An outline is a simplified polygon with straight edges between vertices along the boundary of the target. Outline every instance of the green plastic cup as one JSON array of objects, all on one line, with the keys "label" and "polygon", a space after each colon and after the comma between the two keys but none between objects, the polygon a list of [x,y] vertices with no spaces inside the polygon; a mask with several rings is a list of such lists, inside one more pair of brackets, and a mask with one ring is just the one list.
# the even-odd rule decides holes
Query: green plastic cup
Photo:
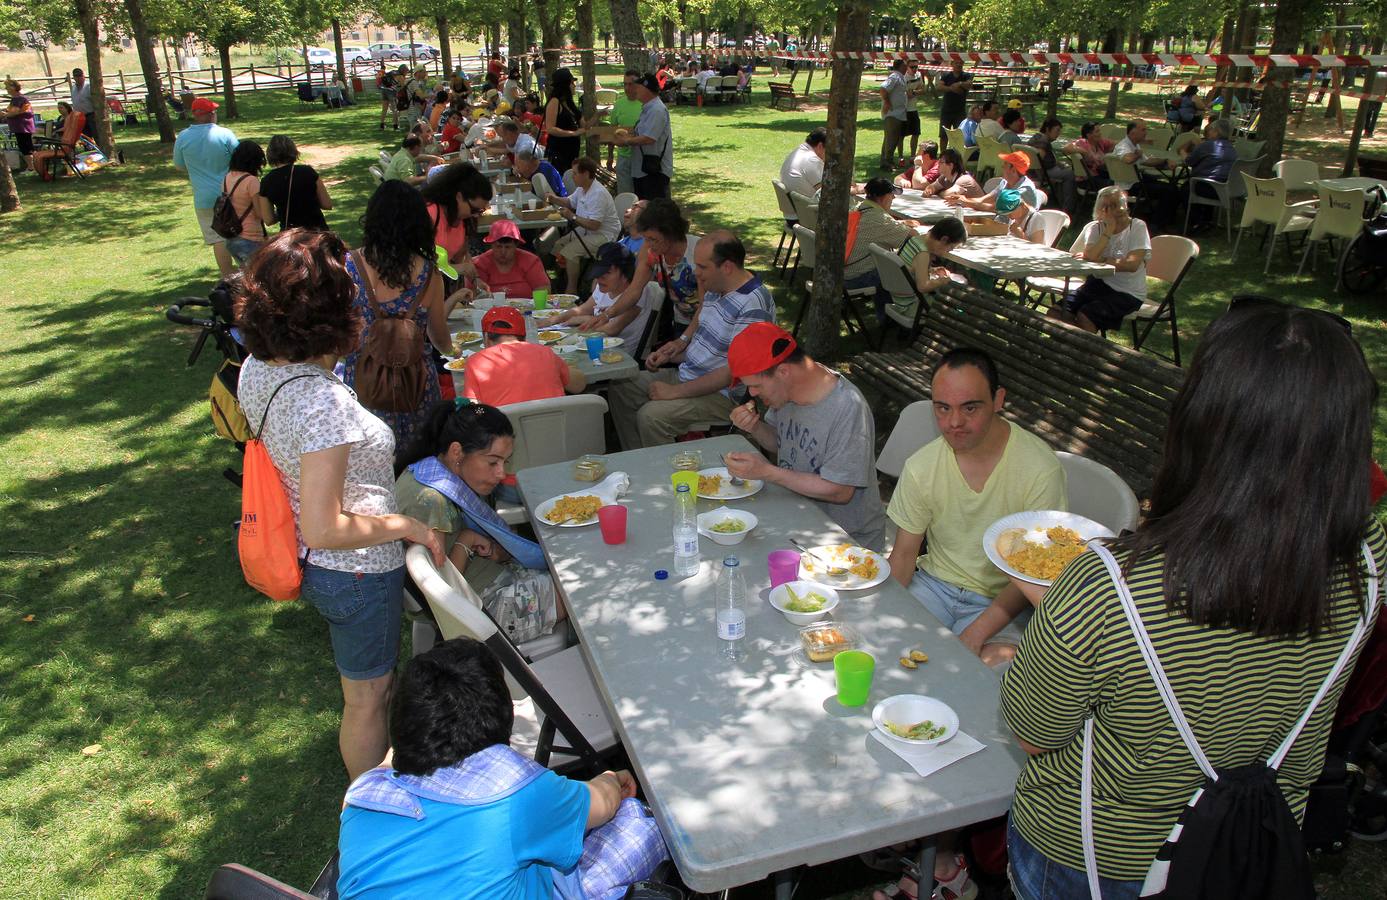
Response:
[{"label": "green plastic cup", "polygon": [[543,310],[547,308],[549,297],[549,291],[546,289],[537,289],[532,292],[532,296],[535,310]]},{"label": "green plastic cup", "polygon": [[689,485],[690,492],[697,497],[699,475],[697,471],[679,471],[673,473],[671,476],[673,490],[677,493],[680,483]]},{"label": "green plastic cup", "polygon": [[869,694],[874,672],[874,658],[866,652],[855,650],[848,650],[837,654],[833,661],[837,685],[837,700],[844,707],[858,707],[865,704]]}]

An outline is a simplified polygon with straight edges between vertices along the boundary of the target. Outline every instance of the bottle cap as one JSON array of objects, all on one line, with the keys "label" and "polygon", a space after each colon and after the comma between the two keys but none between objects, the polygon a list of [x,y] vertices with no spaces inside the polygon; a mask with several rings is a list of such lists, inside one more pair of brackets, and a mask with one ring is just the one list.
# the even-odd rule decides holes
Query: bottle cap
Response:
[{"label": "bottle cap", "polygon": [[723,567],[739,567],[739,561],[736,556],[726,556],[723,561]]},{"label": "bottle cap", "polygon": [[668,571],[661,569],[654,572],[654,576],[655,580],[666,580],[668,577]]}]

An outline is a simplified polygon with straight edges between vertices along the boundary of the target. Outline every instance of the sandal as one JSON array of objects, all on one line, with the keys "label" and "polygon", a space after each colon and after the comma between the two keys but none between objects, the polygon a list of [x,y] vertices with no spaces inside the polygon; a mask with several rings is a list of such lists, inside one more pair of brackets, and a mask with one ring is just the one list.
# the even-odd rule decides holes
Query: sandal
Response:
[{"label": "sandal", "polygon": [[897,900],[901,898],[905,900],[918,900],[918,884],[915,879],[907,875],[902,875],[896,884],[890,885],[883,889],[873,890],[872,900]]}]

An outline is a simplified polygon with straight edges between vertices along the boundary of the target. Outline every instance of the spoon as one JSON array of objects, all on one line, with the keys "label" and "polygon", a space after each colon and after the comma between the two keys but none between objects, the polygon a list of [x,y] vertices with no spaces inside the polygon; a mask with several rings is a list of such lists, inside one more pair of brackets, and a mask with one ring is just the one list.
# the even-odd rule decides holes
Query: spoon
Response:
[{"label": "spoon", "polygon": [[[741,487],[745,485],[745,480],[737,476],[733,475],[729,468],[729,484],[733,487]],[[725,468],[727,466],[727,461],[725,453],[720,455]]]},{"label": "spoon", "polygon": [[789,538],[789,542],[822,564],[830,576],[841,576],[847,574],[849,570],[847,567],[837,566],[830,562],[827,558],[820,556],[818,550],[810,550],[793,538]]}]

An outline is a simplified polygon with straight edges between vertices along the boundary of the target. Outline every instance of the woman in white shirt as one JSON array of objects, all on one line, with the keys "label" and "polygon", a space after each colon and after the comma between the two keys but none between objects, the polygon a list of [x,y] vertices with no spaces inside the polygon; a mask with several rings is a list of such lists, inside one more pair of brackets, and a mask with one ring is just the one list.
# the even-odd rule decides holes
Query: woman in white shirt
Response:
[{"label": "woman in white shirt", "polygon": [[1120,329],[1123,318],[1139,309],[1146,296],[1146,263],[1150,256],[1151,243],[1147,224],[1130,216],[1127,195],[1117,185],[1101,189],[1096,198],[1094,218],[1079,236],[1082,249],[1075,251],[1075,256],[1092,261],[1111,263],[1116,271],[1111,275],[1090,277],[1073,293],[1048,311],[1050,315],[1093,332]]},{"label": "woman in white shirt", "polygon": [[565,219],[576,226],[553,246],[553,253],[564,258],[568,293],[574,293],[577,289],[585,259],[594,258],[599,247],[615,238],[620,230],[621,224],[612,196],[604,186],[595,180],[599,166],[591,158],[581,157],[573,162],[575,189],[569,197],[550,196],[548,201],[557,206]]}]

